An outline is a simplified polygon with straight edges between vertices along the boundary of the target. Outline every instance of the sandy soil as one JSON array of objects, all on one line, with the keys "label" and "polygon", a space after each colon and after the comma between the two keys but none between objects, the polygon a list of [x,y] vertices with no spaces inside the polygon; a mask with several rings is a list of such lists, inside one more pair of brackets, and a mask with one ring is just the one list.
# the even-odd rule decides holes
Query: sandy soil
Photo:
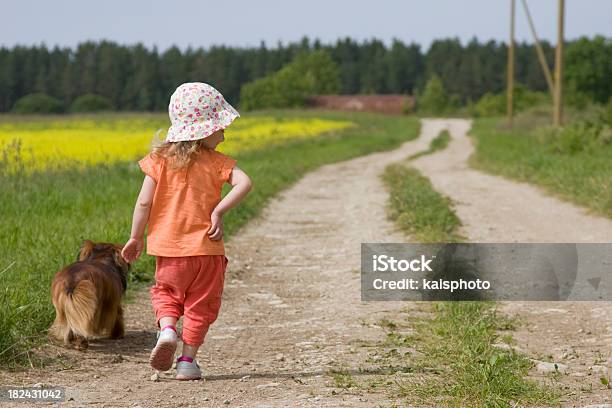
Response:
[{"label": "sandy soil", "polygon": [[[473,150],[471,139],[467,136],[471,123],[466,120],[425,120],[422,129],[422,135],[436,134],[448,128],[452,139],[446,150],[414,160],[413,165],[430,179],[435,189],[453,200],[456,212],[464,225],[460,232],[472,242],[570,242],[583,243],[612,242],[612,220],[592,215],[582,208],[555,198],[536,187],[476,171],[468,167],[467,160]],[[600,377],[612,369],[612,302],[567,302],[502,302],[500,310],[517,317],[522,324],[518,331],[512,333],[519,347],[532,358],[568,365],[566,375],[545,376],[534,369],[533,376],[551,382],[568,394],[562,405],[569,407],[580,407],[590,404],[612,403],[612,391],[601,384]]]}]

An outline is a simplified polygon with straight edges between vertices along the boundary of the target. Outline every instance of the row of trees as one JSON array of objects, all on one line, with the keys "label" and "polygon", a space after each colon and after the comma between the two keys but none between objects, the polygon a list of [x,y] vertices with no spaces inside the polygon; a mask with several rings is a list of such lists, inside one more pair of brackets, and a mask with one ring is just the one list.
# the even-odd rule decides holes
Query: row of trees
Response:
[{"label": "row of trees", "polygon": [[[255,48],[218,47],[181,50],[173,47],[161,53],[155,48],[151,50],[142,45],[122,46],[109,41],[81,43],[76,49],[54,47],[51,51],[46,46],[0,48],[0,111],[9,111],[21,97],[34,93],[43,93],[57,99],[67,109],[78,96],[93,94],[105,98],[114,109],[140,111],[165,110],[171,93],[181,82],[194,81],[208,82],[221,90],[230,102],[239,104],[241,87],[245,84],[276,72],[300,54],[324,49],[338,67],[339,92],[343,94],[368,93],[394,93],[411,94],[422,91],[428,79],[435,74],[457,103],[475,101],[486,93],[498,93],[504,90],[506,67],[506,45],[493,41],[482,43],[474,39],[464,46],[458,39],[435,40],[425,53],[418,44],[407,44],[395,39],[389,47],[376,39],[360,43],[348,38],[326,45],[305,38],[300,42],[269,48],[263,43]],[[612,89],[612,42],[604,37],[583,38],[568,43],[566,49],[566,82],[574,94],[592,101],[605,102],[609,99]],[[517,45],[517,81],[534,91],[546,91],[546,85],[532,45],[524,43]],[[547,61],[552,65],[554,50],[550,43],[542,42]]]}]

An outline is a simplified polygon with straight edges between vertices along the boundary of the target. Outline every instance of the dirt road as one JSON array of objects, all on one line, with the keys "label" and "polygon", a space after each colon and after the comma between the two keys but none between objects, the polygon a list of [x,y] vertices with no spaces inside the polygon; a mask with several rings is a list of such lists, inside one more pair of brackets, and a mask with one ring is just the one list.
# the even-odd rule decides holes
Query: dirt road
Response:
[{"label": "dirt road", "polygon": [[[588,214],[586,210],[548,195],[538,188],[524,183],[519,183],[470,169],[466,161],[474,149],[467,135],[471,122],[464,120],[430,120],[423,123],[421,136],[427,136],[448,128],[452,139],[445,150],[415,160],[412,164],[430,179],[435,189],[453,200],[456,212],[464,225],[460,232],[472,242],[565,242],[586,243],[612,242],[612,220]],[[563,401],[563,406],[578,407],[598,403],[612,403],[612,391],[601,384],[600,377],[612,371],[612,302],[575,302],[506,302],[501,304],[501,310],[517,317],[524,324],[513,334],[519,348],[532,358],[567,365],[567,374],[558,376],[552,383],[572,394]],[[533,369],[533,376],[543,378],[545,374]]]},{"label": "dirt road", "polygon": [[41,383],[67,387],[68,406],[139,406],[143,407],[208,406],[370,406],[390,402],[385,395],[339,392],[326,372],[333,368],[347,369],[355,376],[365,356],[353,342],[385,336],[380,327],[371,325],[391,311],[403,308],[407,304],[378,302],[364,303],[360,302],[360,242],[403,242],[407,239],[386,220],[385,211],[387,196],[379,176],[386,165],[427,148],[429,140],[420,138],[397,149],[322,167],[304,177],[270,204],[260,217],[243,228],[226,246],[229,263],[221,313],[198,356],[207,381],[183,383],[171,379],[172,370],[157,383],[149,380],[153,372],[148,364],[148,355],[155,342],[154,317],[146,291],[138,294],[135,302],[127,306],[127,336],[121,341],[92,342],[86,354],[53,348],[72,362],[73,367],[63,371],[35,370],[2,379],[3,384],[27,385]]}]

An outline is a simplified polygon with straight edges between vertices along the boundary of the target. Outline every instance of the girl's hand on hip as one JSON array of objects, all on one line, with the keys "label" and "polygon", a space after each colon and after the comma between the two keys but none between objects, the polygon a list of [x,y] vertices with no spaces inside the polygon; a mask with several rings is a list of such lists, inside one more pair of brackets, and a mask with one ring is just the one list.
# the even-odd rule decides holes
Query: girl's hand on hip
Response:
[{"label": "girl's hand on hip", "polygon": [[223,235],[223,220],[221,215],[214,210],[211,215],[211,226],[208,232],[209,238],[214,241],[222,239]]},{"label": "girl's hand on hip", "polygon": [[139,258],[141,254],[144,247],[144,243],[143,239],[130,238],[128,242],[124,246],[121,253],[122,256],[126,262],[131,263]]}]

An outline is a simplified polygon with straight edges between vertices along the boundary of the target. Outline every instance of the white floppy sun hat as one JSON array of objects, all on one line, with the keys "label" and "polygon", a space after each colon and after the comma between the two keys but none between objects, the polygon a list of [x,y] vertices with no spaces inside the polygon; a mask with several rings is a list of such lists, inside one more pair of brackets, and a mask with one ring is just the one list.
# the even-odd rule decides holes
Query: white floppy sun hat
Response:
[{"label": "white floppy sun hat", "polygon": [[167,142],[191,141],[205,138],[217,131],[228,127],[240,114],[224,98],[222,94],[209,84],[197,82],[181,84],[170,97],[169,112],[171,123],[166,139]]}]

